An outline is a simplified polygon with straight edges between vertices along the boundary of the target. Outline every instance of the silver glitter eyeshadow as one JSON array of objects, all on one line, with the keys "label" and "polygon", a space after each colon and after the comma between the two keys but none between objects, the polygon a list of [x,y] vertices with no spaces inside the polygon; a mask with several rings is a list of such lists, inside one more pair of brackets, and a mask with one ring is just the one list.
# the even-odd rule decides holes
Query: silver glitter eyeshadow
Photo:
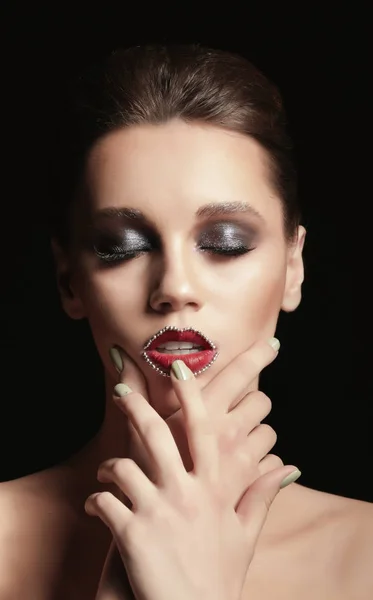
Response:
[{"label": "silver glitter eyeshadow", "polygon": [[216,351],[214,355],[212,360],[202,369],[195,372],[193,371],[194,375],[197,376],[207,370],[215,361],[219,353],[215,344],[201,332],[191,327],[181,328],[181,329],[175,326],[166,326],[149,339],[144,346],[144,351],[141,355],[150,366],[158,373],[163,376],[167,377],[171,377],[170,373],[162,369],[153,363],[147,355],[146,351],[154,340],[160,336],[167,331],[176,331],[180,332],[185,331],[192,331],[197,334],[202,338],[209,344],[212,349]]}]

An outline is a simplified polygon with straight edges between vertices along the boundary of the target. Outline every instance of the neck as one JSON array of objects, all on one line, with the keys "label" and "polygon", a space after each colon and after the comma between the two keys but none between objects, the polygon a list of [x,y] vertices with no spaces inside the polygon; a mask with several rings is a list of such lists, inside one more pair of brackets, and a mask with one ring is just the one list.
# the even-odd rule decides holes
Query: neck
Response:
[{"label": "neck", "polygon": [[104,420],[98,433],[91,442],[92,452],[92,463],[96,461],[96,465],[107,459],[115,457],[123,457],[128,455],[128,443],[127,420],[123,412],[118,407],[113,400],[113,388],[117,382],[111,379],[107,376],[105,379],[105,386],[106,396]]},{"label": "neck", "polygon": [[105,413],[103,421],[99,431],[82,449],[60,466],[68,478],[74,491],[74,495],[79,497],[79,501],[90,494],[98,491],[109,490],[116,495],[119,493],[115,487],[98,482],[97,477],[97,471],[100,464],[106,460],[117,457],[124,457],[128,456],[128,451],[127,444],[128,440],[127,423],[125,416],[116,405],[112,399],[112,394],[113,388],[116,382],[106,378],[105,383],[106,392]]}]

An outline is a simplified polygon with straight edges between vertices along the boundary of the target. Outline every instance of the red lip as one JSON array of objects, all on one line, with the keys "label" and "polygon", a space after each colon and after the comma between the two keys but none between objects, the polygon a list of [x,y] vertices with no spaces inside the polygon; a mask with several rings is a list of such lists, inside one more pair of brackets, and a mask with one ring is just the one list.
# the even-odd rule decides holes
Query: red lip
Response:
[{"label": "red lip", "polygon": [[[145,344],[143,356],[148,363],[162,375],[169,376],[172,363],[176,360],[182,360],[192,371],[196,376],[208,368],[214,361],[218,354],[216,346],[201,334],[192,328],[178,329],[175,327],[171,327],[152,338]],[[190,342],[202,347],[201,351],[190,354],[168,354],[157,351],[157,347],[161,344],[170,341],[177,341]]]},{"label": "red lip", "polygon": [[194,374],[196,374],[212,362],[216,351],[214,350],[205,350],[191,354],[169,354],[161,353],[155,350],[146,352],[151,361],[169,374],[173,362],[177,360],[182,360]]},{"label": "red lip", "polygon": [[207,340],[195,331],[191,329],[181,330],[173,330],[169,329],[158,336],[148,345],[147,343],[143,349],[148,353],[153,350],[157,348],[160,344],[172,341],[177,341],[190,342],[203,347],[205,349],[212,349],[211,344],[207,342]]}]

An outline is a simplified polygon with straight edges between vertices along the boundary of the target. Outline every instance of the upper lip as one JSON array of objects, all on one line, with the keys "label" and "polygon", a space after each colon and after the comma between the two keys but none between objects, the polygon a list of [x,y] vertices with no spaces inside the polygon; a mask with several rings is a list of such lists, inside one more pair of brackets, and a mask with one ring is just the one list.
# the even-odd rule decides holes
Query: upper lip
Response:
[{"label": "upper lip", "polygon": [[160,344],[169,341],[184,341],[191,342],[203,347],[205,349],[217,349],[217,347],[213,341],[208,338],[200,331],[192,327],[178,328],[175,326],[165,326],[152,336],[146,341],[143,348],[144,352],[155,349]]}]

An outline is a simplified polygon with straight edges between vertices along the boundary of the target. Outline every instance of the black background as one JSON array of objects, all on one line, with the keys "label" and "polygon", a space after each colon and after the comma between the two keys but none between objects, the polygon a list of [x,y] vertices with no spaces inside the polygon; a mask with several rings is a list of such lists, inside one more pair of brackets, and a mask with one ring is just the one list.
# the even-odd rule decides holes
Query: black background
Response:
[{"label": "black background", "polygon": [[301,483],[315,488],[373,502],[373,488],[371,467],[373,352],[371,285],[372,269],[370,103],[371,76],[368,7],[358,3],[344,9],[338,4],[285,3],[285,8],[257,2],[202,5],[182,4],[133,7],[121,2],[89,3],[11,3],[3,3],[4,45],[1,94],[6,106],[2,110],[1,279],[3,286],[1,296],[1,480],[8,480],[45,468],[69,456],[99,429],[103,408],[103,384],[100,364],[85,322],[70,322],[61,312],[56,291],[48,237],[41,208],[47,197],[46,172],[54,121],[59,118],[57,95],[65,80],[116,47],[148,42],[197,42],[245,54],[281,88],[297,152],[303,222],[308,231],[305,253],[306,277],[302,304],[295,313],[281,316],[277,334],[283,344],[278,359],[263,373],[263,387],[274,403],[269,422],[276,428],[279,438],[276,449],[285,461],[299,466],[303,472]]}]

